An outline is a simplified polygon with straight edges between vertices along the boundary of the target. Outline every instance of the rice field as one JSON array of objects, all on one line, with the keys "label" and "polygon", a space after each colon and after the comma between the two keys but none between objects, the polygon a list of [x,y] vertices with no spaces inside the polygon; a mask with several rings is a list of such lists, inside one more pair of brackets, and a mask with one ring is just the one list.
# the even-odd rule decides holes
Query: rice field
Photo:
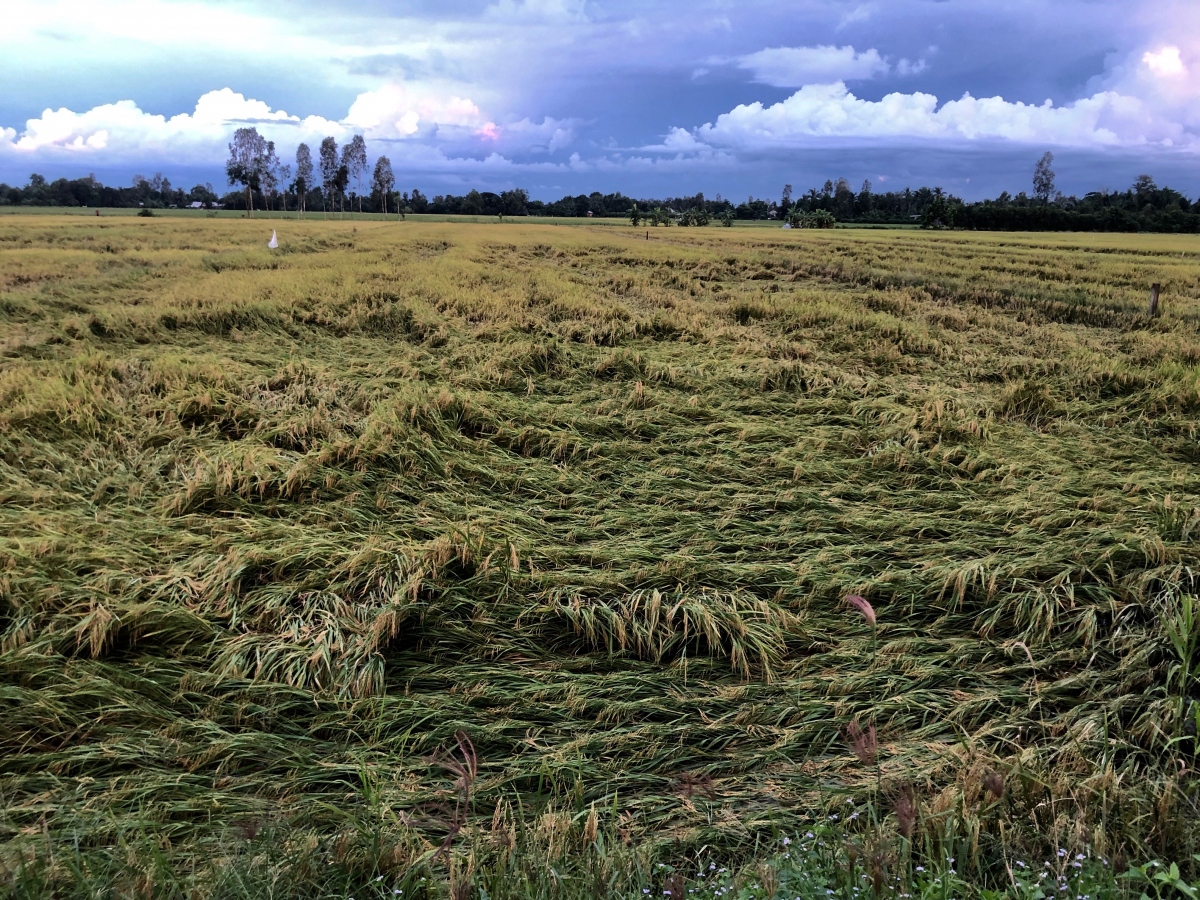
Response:
[{"label": "rice field", "polygon": [[[1193,872],[1200,845],[1197,726],[1200,722],[1200,609],[1194,600],[1200,526],[1200,244],[1195,237],[580,227],[415,222],[17,216],[0,219],[0,889],[16,896],[306,896],[501,897],[784,896],[1036,896],[1018,865],[1121,871],[1153,859]],[[1152,282],[1163,285],[1162,315],[1146,316]]]}]

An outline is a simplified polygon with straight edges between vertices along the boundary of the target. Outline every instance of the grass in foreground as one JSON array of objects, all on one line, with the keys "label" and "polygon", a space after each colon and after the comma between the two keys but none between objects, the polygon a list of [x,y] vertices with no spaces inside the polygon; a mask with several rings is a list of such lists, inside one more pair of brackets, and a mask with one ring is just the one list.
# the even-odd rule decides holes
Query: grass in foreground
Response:
[{"label": "grass in foreground", "polygon": [[[1200,251],[1193,238],[980,236],[907,233],[634,230],[344,222],[290,223],[273,255],[259,222],[19,217],[0,226],[0,873],[25,894],[296,895],[625,896],[696,889],[700,865],[737,873],[724,896],[958,892],[1039,890],[1014,869],[1083,856],[1100,894],[1142,890],[1109,874],[1142,859],[1177,861],[1194,878],[1199,637],[1195,602]],[[1149,282],[1165,284],[1164,318],[1143,316]],[[851,592],[873,603],[877,629],[841,602]],[[794,866],[784,836],[819,855]]]}]

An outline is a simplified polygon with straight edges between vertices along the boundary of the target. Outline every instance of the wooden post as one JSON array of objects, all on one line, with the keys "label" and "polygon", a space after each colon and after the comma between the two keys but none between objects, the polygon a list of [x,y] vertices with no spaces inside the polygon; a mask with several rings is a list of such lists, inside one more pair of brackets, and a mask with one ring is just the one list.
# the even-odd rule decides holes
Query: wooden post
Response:
[{"label": "wooden post", "polygon": [[1151,287],[1151,296],[1149,310],[1149,317],[1154,318],[1158,316],[1158,309],[1161,287],[1160,283],[1153,283]]}]

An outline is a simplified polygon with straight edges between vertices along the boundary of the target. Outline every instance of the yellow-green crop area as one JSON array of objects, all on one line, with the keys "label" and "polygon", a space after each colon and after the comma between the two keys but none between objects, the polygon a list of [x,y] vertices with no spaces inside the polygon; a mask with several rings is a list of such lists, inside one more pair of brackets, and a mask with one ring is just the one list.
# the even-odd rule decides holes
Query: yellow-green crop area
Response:
[{"label": "yellow-green crop area", "polygon": [[[1200,245],[1194,237],[664,229],[483,224],[20,217],[0,224],[0,889],[27,896],[561,896],[678,896],[701,887],[657,863],[759,864],[727,896],[770,896],[772,847],[818,828],[841,896],[863,869],[862,894],[913,893],[915,861],[952,857],[968,882],[1015,892],[1014,859],[1189,860],[1200,848],[1195,773],[1200,702],[1200,603],[1193,607],[1200,530]],[[842,599],[851,593],[874,605],[876,628]],[[1150,283],[1163,284],[1162,316],[1146,317]]]}]

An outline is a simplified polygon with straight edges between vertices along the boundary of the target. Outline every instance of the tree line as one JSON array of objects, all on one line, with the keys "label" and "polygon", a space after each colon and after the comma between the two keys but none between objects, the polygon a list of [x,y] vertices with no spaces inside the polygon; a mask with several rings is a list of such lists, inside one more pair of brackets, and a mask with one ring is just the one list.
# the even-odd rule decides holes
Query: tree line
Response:
[{"label": "tree line", "polygon": [[251,127],[238,129],[230,145],[225,175],[235,190],[219,194],[210,182],[184,191],[158,173],[149,179],[137,174],[129,187],[104,186],[94,177],[49,181],[35,173],[22,188],[0,183],[0,205],[169,208],[198,205],[207,209],[275,210],[345,216],[346,211],[405,215],[412,214],[625,218],[635,225],[702,225],[774,220],[797,227],[830,227],[836,222],[876,225],[919,224],[928,228],[958,228],[982,230],[1200,232],[1200,204],[1142,174],[1126,191],[1094,191],[1080,198],[1056,191],[1052,153],[1046,153],[1035,164],[1031,194],[1002,192],[997,198],[968,203],[934,186],[877,193],[869,179],[855,192],[844,177],[797,194],[786,184],[778,201],[751,197],[739,203],[702,194],[655,198],[634,198],[618,192],[568,195],[556,201],[534,200],[522,187],[496,192],[472,190],[463,195],[439,194],[429,197],[418,189],[399,192],[390,159],[382,154],[370,167],[365,137],[356,134],[340,148],[334,136],[322,139],[315,156],[307,143],[298,145],[293,161],[283,162],[274,144]]},{"label": "tree line", "polygon": [[791,185],[785,185],[774,215],[785,220],[822,210],[840,221],[867,224],[896,224],[917,223],[926,228],[960,228],[969,230],[1175,232],[1200,233],[1200,199],[1193,203],[1182,193],[1168,187],[1159,187],[1150,175],[1140,175],[1128,189],[1092,191],[1081,197],[1065,195],[1056,189],[1053,154],[1047,151],[1034,166],[1031,195],[1023,191],[1014,196],[1005,190],[997,198],[968,203],[938,188],[875,193],[869,180],[855,193],[844,178],[794,198]]}]

